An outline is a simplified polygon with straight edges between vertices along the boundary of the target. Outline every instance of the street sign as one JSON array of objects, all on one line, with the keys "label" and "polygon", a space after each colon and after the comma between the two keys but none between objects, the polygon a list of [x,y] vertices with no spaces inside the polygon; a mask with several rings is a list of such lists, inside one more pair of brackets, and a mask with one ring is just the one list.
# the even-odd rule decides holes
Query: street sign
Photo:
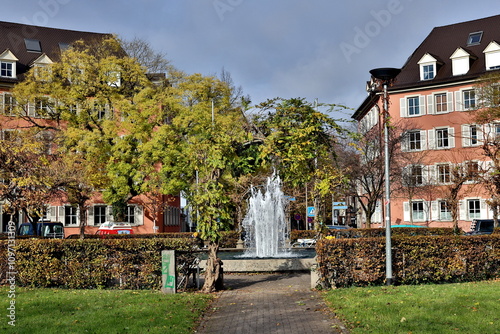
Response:
[{"label": "street sign", "polygon": [[315,207],[307,207],[307,216],[310,217],[315,217]]}]

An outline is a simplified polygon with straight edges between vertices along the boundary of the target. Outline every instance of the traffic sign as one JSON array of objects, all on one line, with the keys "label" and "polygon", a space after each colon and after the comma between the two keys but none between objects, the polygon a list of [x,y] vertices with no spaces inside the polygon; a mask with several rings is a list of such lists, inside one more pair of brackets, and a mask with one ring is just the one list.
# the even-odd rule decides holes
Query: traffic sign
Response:
[{"label": "traffic sign", "polygon": [[307,216],[310,217],[315,217],[315,207],[307,207]]}]

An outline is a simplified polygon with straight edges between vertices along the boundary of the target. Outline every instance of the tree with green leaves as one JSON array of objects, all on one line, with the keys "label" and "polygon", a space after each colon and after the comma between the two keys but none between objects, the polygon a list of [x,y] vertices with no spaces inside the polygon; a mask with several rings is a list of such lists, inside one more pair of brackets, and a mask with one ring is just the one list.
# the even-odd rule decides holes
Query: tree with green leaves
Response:
[{"label": "tree with green leaves", "polygon": [[[279,99],[269,100],[259,105],[260,112],[255,115],[252,120],[258,130],[257,136],[262,136],[263,142],[260,148],[260,155],[264,162],[268,166],[277,170],[282,178],[284,186],[290,189],[309,185],[315,206],[320,206],[320,199],[331,200],[331,195],[335,189],[345,184],[346,180],[336,161],[335,145],[340,134],[344,133],[344,129],[332,118],[325,113],[318,111],[322,106],[311,103],[299,98],[293,99]],[[321,222],[321,217],[317,217],[317,222]]]}]

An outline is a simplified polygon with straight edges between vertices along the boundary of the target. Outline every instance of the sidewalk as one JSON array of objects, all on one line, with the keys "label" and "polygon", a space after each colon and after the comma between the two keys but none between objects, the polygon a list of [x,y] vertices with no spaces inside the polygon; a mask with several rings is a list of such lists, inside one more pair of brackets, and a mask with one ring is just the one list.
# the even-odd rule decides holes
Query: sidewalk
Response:
[{"label": "sidewalk", "polygon": [[279,274],[225,274],[224,279],[226,290],[222,291],[213,305],[213,311],[204,317],[196,333],[209,334],[237,334],[271,333],[296,334],[348,333],[340,322],[335,319],[317,293],[310,289],[310,273],[281,273]]}]

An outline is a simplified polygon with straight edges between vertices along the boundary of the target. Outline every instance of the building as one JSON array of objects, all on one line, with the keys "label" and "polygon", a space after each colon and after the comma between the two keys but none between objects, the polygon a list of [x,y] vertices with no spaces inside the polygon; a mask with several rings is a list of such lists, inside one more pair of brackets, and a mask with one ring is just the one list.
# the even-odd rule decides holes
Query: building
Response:
[{"label": "building", "polygon": [[[391,223],[425,225],[433,227],[452,227],[452,221],[449,196],[454,183],[454,174],[459,168],[467,178],[458,189],[458,225],[465,231],[469,230],[471,222],[475,219],[493,218],[492,208],[488,204],[491,195],[473,176],[492,167],[491,160],[484,154],[483,143],[500,132],[500,123],[474,124],[473,113],[480,105],[476,93],[476,84],[481,76],[498,71],[500,67],[500,15],[481,19],[434,28],[431,32],[410,56],[388,90],[390,122],[397,125],[401,140],[399,153],[411,157],[402,168],[401,179],[407,178],[406,184],[398,191],[395,184],[391,188]],[[372,91],[352,116],[357,121],[361,131],[381,131],[382,121],[380,112],[383,108],[381,95]],[[381,202],[373,218],[375,222],[382,224],[383,210]],[[404,190],[413,187],[413,193]]]},{"label": "building", "polygon": [[[4,22],[0,22],[0,110],[4,116],[0,120],[0,140],[8,140],[10,131],[14,130],[7,125],[13,120],[9,115],[9,111],[15,104],[11,91],[14,86],[22,80],[30,69],[39,67],[59,61],[61,53],[77,40],[82,40],[90,44],[111,35],[107,34],[66,30]],[[152,214],[144,207],[143,199],[139,196],[130,201],[128,207],[127,220],[133,227],[136,233],[175,232],[182,230],[180,210],[180,200],[178,196],[165,196],[161,199],[165,202],[168,201],[169,206],[165,212],[157,214],[156,220],[158,226],[154,226]],[[54,221],[64,222],[66,235],[79,233],[79,217],[77,208],[63,202],[47,203],[48,207],[45,218]],[[110,206],[105,204],[97,193],[90,208],[89,206],[86,233],[94,234],[102,222],[112,220]],[[11,216],[0,210],[0,222],[1,232],[6,232],[7,223]],[[20,213],[14,216],[18,223],[27,222],[27,217]],[[36,106],[28,109],[36,118]]]}]

